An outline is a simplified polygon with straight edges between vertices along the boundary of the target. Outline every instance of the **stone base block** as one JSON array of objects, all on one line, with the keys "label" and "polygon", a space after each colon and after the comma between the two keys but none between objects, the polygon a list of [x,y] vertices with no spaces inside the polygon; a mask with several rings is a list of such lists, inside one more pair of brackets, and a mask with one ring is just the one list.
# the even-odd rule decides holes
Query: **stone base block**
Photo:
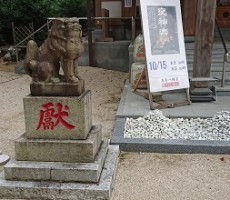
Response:
[{"label": "stone base block", "polygon": [[100,146],[102,140],[102,136],[101,125],[93,126],[90,132],[88,138],[85,140],[60,140],[48,139],[50,140],[44,139],[28,139],[23,135],[15,141],[15,156],[16,160],[21,161],[30,161],[53,162],[93,162]]},{"label": "stone base block", "polygon": [[99,183],[72,183],[50,182],[41,182],[19,181],[8,181],[4,179],[3,174],[0,177],[0,198],[11,199],[35,199],[44,200],[48,199],[53,200],[51,199],[68,200],[94,200],[98,199],[103,200],[109,200],[111,196],[112,189],[114,185],[115,177],[117,169],[119,150],[118,146],[110,146],[108,152],[103,170],[100,178]]},{"label": "stone base block", "polygon": [[101,174],[104,163],[108,148],[108,139],[102,142],[100,149],[96,157],[94,162],[90,163],[71,163],[49,162],[42,162],[20,161],[16,161],[12,160],[4,166],[5,178],[7,180],[27,181],[31,180],[38,181],[53,181],[70,182],[74,181],[75,182],[98,182]]},{"label": "stone base block", "polygon": [[212,91],[208,88],[193,88],[195,89],[191,90],[191,95],[203,95],[204,96],[213,94],[212,93]]},{"label": "stone base block", "polygon": [[77,97],[36,97],[28,96],[23,99],[24,103],[25,124],[26,130],[26,138],[51,139],[86,139],[91,128],[92,124],[92,116],[91,95],[91,91],[85,91],[81,96]]},{"label": "stone base block", "polygon": [[79,82],[75,83],[65,83],[67,82],[53,83],[35,82],[31,83],[30,86],[31,95],[34,96],[80,96],[85,90],[84,84],[85,86],[84,80],[80,80]]}]

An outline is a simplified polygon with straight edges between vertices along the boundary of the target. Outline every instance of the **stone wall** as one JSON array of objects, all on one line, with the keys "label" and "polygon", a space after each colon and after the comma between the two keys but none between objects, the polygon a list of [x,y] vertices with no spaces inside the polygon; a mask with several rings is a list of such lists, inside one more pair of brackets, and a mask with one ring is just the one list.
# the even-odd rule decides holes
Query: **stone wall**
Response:
[{"label": "stone wall", "polygon": [[[108,69],[121,71],[125,71],[125,72],[129,71],[129,46],[131,42],[129,41],[115,41],[113,42],[93,42],[93,66]],[[88,66],[89,64],[88,51],[88,42],[84,42],[85,50],[83,56],[80,57],[78,62],[80,67],[81,66]]]}]

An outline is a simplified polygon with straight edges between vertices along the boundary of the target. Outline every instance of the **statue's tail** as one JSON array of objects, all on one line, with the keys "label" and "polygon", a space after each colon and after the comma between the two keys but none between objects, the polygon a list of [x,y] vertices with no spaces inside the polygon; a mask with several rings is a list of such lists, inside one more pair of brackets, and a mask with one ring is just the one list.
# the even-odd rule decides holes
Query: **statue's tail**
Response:
[{"label": "statue's tail", "polygon": [[38,57],[38,48],[36,42],[32,40],[30,40],[27,45],[26,52],[26,54],[24,62],[24,66],[25,72],[31,76],[32,76],[32,71],[35,66],[34,62],[35,63],[37,63]]}]

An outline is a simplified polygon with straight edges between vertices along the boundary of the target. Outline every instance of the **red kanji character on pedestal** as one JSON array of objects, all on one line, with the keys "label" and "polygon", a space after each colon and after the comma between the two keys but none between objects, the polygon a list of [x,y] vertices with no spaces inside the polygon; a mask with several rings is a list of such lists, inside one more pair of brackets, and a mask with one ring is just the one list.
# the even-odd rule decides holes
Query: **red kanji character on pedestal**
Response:
[{"label": "red kanji character on pedestal", "polygon": [[[63,110],[63,106],[61,103],[57,103],[56,107],[57,109],[55,114],[55,111],[53,103],[49,103],[51,102],[47,103],[42,105],[43,110],[40,110],[40,120],[37,127],[37,130],[42,128],[45,130],[49,129],[53,130],[58,124],[62,124],[67,130],[71,130],[76,126],[71,125],[62,118],[70,116],[69,115],[67,111],[64,111]],[[65,110],[69,110],[69,108],[68,106],[64,106],[64,108]]]}]

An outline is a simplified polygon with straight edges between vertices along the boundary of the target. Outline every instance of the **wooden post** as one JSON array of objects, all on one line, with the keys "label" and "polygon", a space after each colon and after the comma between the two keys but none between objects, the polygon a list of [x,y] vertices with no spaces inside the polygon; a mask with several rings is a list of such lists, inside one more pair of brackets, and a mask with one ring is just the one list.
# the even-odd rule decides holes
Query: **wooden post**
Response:
[{"label": "wooden post", "polygon": [[132,43],[133,45],[136,37],[136,22],[134,17],[133,16],[131,20],[132,26],[132,41],[131,41]]},{"label": "wooden post", "polygon": [[212,56],[212,50],[214,34],[215,24],[216,0],[198,0],[197,3],[196,27],[195,34],[195,42],[194,57],[193,74],[193,78],[189,81],[191,81],[190,87],[191,99],[193,101],[216,101],[215,95],[215,91],[214,86],[210,86],[209,83],[212,80],[210,76]]},{"label": "wooden post", "polygon": [[15,32],[14,22],[11,22],[13,33],[13,39],[15,45],[17,43],[16,39]]},{"label": "wooden post", "polygon": [[187,36],[194,36],[195,34],[195,28],[196,14],[197,0],[183,0],[182,3],[182,15],[183,21],[184,35]]},{"label": "wooden post", "polygon": [[[108,38],[109,36],[109,21],[107,20],[102,20],[101,25],[102,23],[102,37],[104,38]],[[104,17],[109,17],[109,10],[102,8],[101,11],[101,16]]]},{"label": "wooden post", "polygon": [[88,45],[89,61],[89,66],[93,66],[93,51],[92,47],[93,49],[92,40],[92,29],[91,14],[90,10],[91,0],[87,0],[86,6],[87,12],[87,27],[88,41]]},{"label": "wooden post", "polygon": [[[198,0],[197,7],[196,23],[195,38],[195,43],[193,73],[193,77],[210,77],[211,62],[212,50],[213,40],[214,36],[215,20],[216,4],[216,0]],[[200,84],[196,84],[196,87],[207,87],[207,82],[202,84],[202,82],[198,83]]]}]

